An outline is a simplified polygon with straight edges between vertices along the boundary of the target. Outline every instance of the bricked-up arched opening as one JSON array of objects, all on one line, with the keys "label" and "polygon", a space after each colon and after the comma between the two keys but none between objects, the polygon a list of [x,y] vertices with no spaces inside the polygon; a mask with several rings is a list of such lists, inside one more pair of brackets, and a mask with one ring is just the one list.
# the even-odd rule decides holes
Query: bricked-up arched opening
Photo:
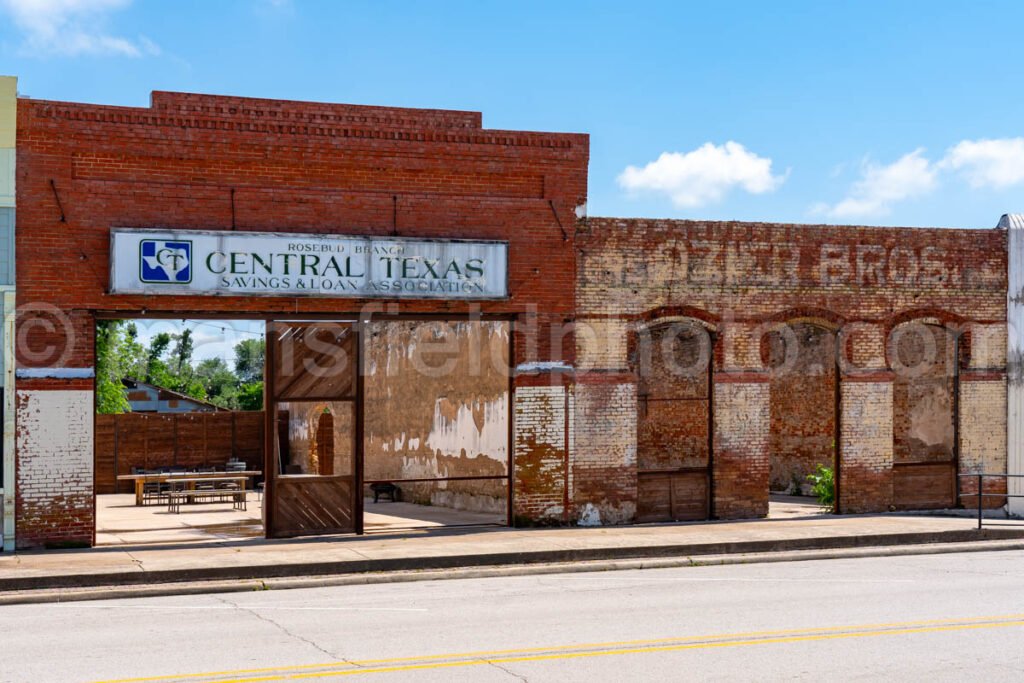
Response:
[{"label": "bricked-up arched opening", "polygon": [[838,474],[836,441],[838,382],[836,355],[836,335],[833,330],[812,322],[798,321],[781,326],[767,335],[765,353],[770,373],[770,416],[769,487],[771,492],[802,496],[809,495],[811,486],[808,476],[820,466],[831,468]]},{"label": "bricked-up arched opening", "polygon": [[319,418],[316,431],[316,445],[315,449],[318,463],[318,474],[323,475],[332,475],[334,471],[334,415],[326,408]]},{"label": "bricked-up arched opening", "polygon": [[712,445],[713,414],[711,389],[713,358],[713,335],[700,323],[689,319],[658,323],[640,330],[635,361],[638,377],[637,462],[637,522],[675,521],[709,519],[713,514]]},{"label": "bricked-up arched opening", "polygon": [[958,444],[957,426],[958,416],[959,342],[955,332],[940,325],[921,321],[913,321],[895,327],[889,337],[889,361],[894,373],[893,388],[893,498],[896,509],[923,509],[952,507],[956,505]]}]

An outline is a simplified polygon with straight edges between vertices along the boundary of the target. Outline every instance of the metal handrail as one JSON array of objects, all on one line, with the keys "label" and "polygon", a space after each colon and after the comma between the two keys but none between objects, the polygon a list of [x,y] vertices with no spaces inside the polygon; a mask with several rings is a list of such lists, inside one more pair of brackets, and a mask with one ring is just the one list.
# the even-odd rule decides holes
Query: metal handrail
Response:
[{"label": "metal handrail", "polygon": [[985,493],[983,490],[983,479],[988,477],[1005,479],[1014,478],[1024,478],[1024,474],[988,473],[977,473],[969,474],[958,474],[957,478],[977,478],[977,493],[967,493],[959,492],[958,498],[977,496],[978,500],[978,529],[981,530],[983,522],[983,508],[982,506],[984,497],[1014,498],[1024,498],[1024,494],[996,493]]}]

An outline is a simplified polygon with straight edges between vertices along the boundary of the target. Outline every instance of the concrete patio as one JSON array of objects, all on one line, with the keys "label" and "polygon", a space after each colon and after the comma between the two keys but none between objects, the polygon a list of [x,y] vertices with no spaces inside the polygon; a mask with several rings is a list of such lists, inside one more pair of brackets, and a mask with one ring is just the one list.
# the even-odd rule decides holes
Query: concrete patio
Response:
[{"label": "concrete patio", "polygon": [[[263,539],[261,497],[253,492],[248,494],[247,511],[234,510],[230,504],[219,503],[187,505],[178,513],[168,513],[166,505],[135,506],[134,494],[105,494],[96,497],[97,528],[96,545],[101,546],[235,542]],[[376,504],[369,498],[364,501],[364,525],[367,534],[442,527],[476,525],[502,525],[506,522],[503,515],[454,510],[438,506],[427,506],[401,502],[382,501]]]}]

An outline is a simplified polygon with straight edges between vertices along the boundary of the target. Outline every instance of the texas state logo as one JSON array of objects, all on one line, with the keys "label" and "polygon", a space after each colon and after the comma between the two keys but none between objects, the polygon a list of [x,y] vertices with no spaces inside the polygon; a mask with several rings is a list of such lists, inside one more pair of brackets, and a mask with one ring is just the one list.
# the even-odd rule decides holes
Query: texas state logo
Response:
[{"label": "texas state logo", "polygon": [[140,280],[145,283],[184,284],[191,282],[192,278],[192,242],[179,240],[174,241],[160,240],[142,240],[140,244]]}]

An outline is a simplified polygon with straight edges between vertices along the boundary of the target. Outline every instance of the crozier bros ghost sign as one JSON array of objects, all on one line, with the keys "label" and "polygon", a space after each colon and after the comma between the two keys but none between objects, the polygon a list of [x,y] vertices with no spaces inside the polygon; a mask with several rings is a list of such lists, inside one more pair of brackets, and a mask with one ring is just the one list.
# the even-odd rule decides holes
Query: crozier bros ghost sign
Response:
[{"label": "crozier bros ghost sign", "polygon": [[437,240],[246,232],[176,231],[119,228],[111,229],[111,294],[335,296],[344,297],[471,299],[506,299],[508,243],[491,241]]}]

